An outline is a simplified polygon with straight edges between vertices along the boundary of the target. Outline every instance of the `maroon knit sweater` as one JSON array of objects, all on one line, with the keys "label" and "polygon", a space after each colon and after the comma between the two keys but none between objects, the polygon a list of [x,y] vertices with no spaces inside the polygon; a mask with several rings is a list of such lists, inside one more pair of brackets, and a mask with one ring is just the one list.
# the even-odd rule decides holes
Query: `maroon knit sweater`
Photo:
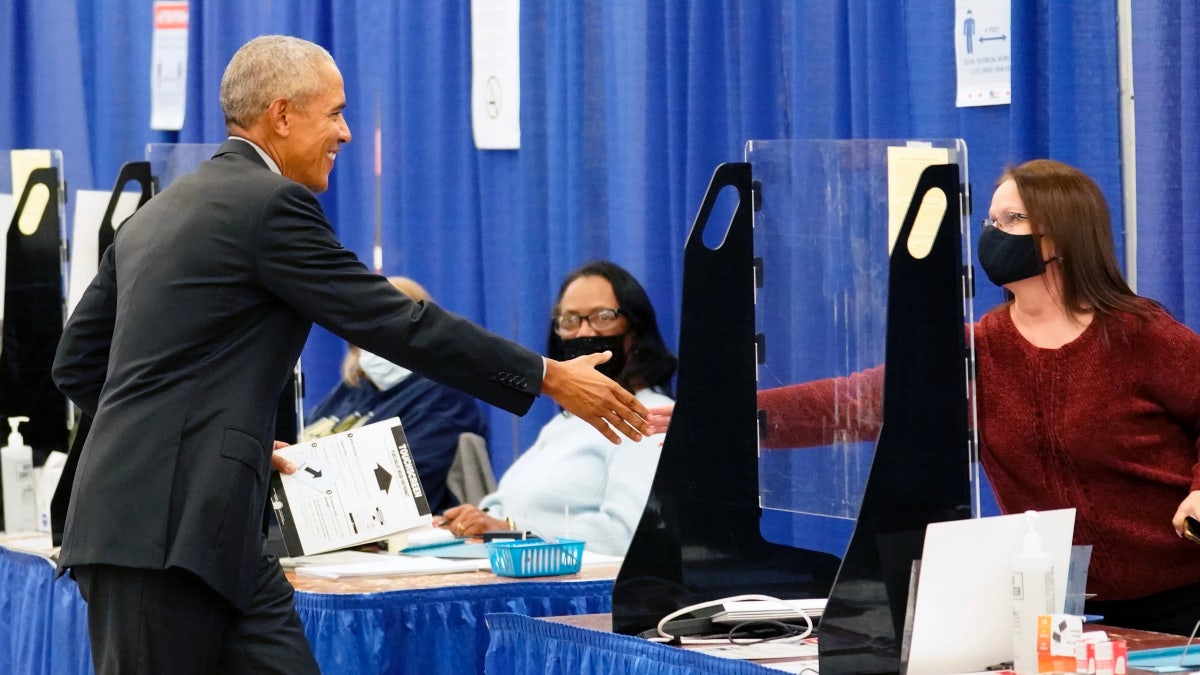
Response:
[{"label": "maroon knit sweater", "polygon": [[[983,465],[1004,513],[1076,507],[1075,542],[1094,546],[1087,589],[1099,600],[1130,599],[1200,582],[1200,546],[1176,537],[1170,518],[1190,490],[1200,489],[1197,441],[1200,430],[1200,336],[1156,308],[1147,319],[1124,313],[1095,319],[1079,338],[1057,349],[1040,349],[1029,344],[1014,327],[1006,305],[985,315],[975,328],[978,369],[977,394]],[[832,378],[759,393],[759,404],[767,413],[766,447],[799,447],[832,443],[836,431],[857,439],[877,437],[880,421],[879,407],[882,367],[843,378]]]},{"label": "maroon knit sweater", "polygon": [[1127,314],[1096,318],[1077,339],[1057,349],[1039,349],[1029,344],[1014,327],[1007,306],[985,315],[975,330],[979,373],[978,401],[983,463],[1001,507],[1006,513],[1076,507],[1075,543],[1094,545],[1087,589],[1101,600],[1136,598],[1200,581],[1200,546],[1177,537],[1170,521],[1189,491],[1200,489],[1197,442],[1200,425],[1200,336],[1156,308],[1147,319]]}]

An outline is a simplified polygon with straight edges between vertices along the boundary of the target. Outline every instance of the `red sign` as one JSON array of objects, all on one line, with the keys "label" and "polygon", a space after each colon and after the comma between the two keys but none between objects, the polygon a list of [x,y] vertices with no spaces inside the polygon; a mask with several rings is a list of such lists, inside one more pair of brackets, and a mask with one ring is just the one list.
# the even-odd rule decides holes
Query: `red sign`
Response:
[{"label": "red sign", "polygon": [[154,23],[155,29],[188,29],[189,12],[188,3],[184,2],[177,3],[156,3],[154,10]]}]

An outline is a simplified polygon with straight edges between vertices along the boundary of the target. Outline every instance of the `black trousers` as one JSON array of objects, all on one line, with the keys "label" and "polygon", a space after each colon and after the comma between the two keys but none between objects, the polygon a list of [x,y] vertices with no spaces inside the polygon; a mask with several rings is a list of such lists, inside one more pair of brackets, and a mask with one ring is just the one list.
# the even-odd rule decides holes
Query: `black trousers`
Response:
[{"label": "black trousers", "polygon": [[264,554],[258,565],[255,594],[250,612],[241,613],[196,576],[180,569],[152,570],[100,565],[76,566],[72,570],[86,603],[94,669],[97,675],[131,675],[241,673],[316,674],[320,672],[294,607],[292,587],[275,557]]}]

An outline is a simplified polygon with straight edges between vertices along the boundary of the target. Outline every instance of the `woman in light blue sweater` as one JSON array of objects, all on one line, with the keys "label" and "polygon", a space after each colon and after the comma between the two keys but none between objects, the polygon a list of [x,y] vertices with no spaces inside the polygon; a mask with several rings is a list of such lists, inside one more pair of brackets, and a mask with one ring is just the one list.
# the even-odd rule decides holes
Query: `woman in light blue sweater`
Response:
[{"label": "woman in light blue sweater", "polygon": [[[445,525],[460,536],[502,529],[530,529],[539,533],[585,540],[588,551],[622,556],[629,545],[645,505],[659,458],[661,435],[613,445],[589,425],[563,411],[545,424],[534,444],[504,473],[495,492],[483,498],[478,506],[465,505],[445,511]],[[670,403],[670,381],[678,364],[661,337],[653,307],[640,283],[622,268],[608,261],[591,262],[567,275],[560,290],[548,340],[548,356],[559,360],[610,350],[612,358],[597,368],[636,395],[648,408]]]}]

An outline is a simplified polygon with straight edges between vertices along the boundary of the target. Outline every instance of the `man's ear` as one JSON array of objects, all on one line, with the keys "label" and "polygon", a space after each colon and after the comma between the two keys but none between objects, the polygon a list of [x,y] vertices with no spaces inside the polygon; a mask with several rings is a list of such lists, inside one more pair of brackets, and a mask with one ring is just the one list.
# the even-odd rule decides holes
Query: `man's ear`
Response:
[{"label": "man's ear", "polygon": [[282,137],[287,137],[290,133],[289,119],[295,109],[286,98],[277,98],[270,102],[264,114],[268,121],[270,128],[278,135]]}]

